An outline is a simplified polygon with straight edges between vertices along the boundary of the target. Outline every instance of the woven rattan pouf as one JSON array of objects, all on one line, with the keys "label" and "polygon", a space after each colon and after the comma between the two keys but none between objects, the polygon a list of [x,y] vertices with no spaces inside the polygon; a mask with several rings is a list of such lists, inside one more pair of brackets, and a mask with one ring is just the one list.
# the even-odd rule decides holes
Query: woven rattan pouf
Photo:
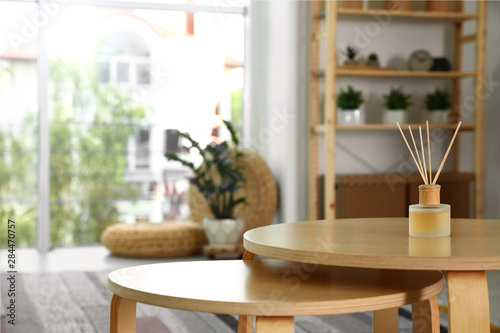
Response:
[{"label": "woven rattan pouf", "polygon": [[129,257],[158,258],[179,257],[200,254],[207,241],[202,227],[199,223],[183,221],[157,224],[152,223],[138,224],[116,224],[105,229],[101,237],[101,242],[115,255]]},{"label": "woven rattan pouf", "polygon": [[[235,217],[241,217],[245,222],[244,232],[254,228],[267,225],[271,223],[277,206],[277,190],[274,177],[268,165],[260,155],[253,151],[246,149],[240,149],[245,155],[239,160],[239,165],[243,166],[243,173],[246,178],[245,186],[237,192],[237,196],[245,196],[246,200],[246,204],[235,207]],[[194,185],[191,185],[188,193],[188,198],[190,213],[190,220],[202,223],[203,218],[213,216],[209,206],[205,198],[197,189]]]}]

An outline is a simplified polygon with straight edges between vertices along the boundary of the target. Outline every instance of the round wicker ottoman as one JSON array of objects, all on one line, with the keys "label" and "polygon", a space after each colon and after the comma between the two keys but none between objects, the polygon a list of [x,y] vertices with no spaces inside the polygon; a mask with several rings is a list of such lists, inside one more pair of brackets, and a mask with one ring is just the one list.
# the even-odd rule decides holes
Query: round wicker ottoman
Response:
[{"label": "round wicker ottoman", "polygon": [[116,224],[105,229],[101,237],[101,242],[115,255],[129,257],[158,258],[179,257],[200,254],[203,247],[207,242],[205,234],[201,225],[195,222],[180,221],[178,222],[172,222],[156,224],[151,223],[139,224]]}]

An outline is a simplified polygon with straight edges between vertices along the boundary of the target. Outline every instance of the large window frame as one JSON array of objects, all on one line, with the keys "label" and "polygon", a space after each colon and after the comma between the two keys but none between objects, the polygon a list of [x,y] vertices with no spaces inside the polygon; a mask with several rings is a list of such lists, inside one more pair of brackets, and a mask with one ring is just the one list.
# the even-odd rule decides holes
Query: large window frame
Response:
[{"label": "large window frame", "polygon": [[[38,84],[38,166],[37,170],[38,184],[38,211],[36,237],[36,248],[42,253],[47,252],[51,249],[50,232],[50,164],[50,143],[48,99],[49,62],[46,50],[47,40],[46,29],[40,25],[38,40],[37,76]],[[42,15],[47,6],[56,4],[121,8],[167,10],[172,11],[218,13],[243,15],[245,28],[244,39],[245,59],[248,59],[249,41],[248,34],[249,24],[247,0],[236,1],[232,0],[208,0],[209,5],[188,4],[177,1],[173,4],[162,3],[157,1],[97,0],[7,0],[11,2],[33,3],[38,5],[38,14]],[[248,76],[246,76],[243,88],[243,96],[248,96]],[[248,119],[248,103],[245,103],[246,97],[243,103],[244,120]],[[248,66],[245,69],[248,74]]]}]

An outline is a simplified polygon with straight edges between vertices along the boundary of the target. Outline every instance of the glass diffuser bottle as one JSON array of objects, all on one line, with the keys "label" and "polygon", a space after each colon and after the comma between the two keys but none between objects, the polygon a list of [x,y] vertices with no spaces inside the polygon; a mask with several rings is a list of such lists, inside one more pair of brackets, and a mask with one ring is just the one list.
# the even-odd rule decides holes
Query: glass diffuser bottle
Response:
[{"label": "glass diffuser bottle", "polygon": [[440,190],[441,186],[436,184],[430,185],[419,185],[419,204],[409,205],[409,235],[417,237],[442,237],[450,235],[450,205],[440,203]]},{"label": "glass diffuser bottle", "polygon": [[419,204],[410,205],[409,210],[409,235],[416,237],[443,237],[450,236],[451,226],[450,205],[440,203],[440,190],[441,186],[436,184],[438,178],[457,135],[462,122],[459,122],[450,143],[437,172],[433,179],[432,175],[430,137],[429,132],[429,124],[426,120],[427,134],[428,156],[429,174],[427,171],[422,133],[421,127],[419,126],[420,139],[422,158],[421,160],[414,137],[410,125],[408,128],[415,150],[414,154],[398,122],[397,124],[399,129],[425,185],[419,185]]}]

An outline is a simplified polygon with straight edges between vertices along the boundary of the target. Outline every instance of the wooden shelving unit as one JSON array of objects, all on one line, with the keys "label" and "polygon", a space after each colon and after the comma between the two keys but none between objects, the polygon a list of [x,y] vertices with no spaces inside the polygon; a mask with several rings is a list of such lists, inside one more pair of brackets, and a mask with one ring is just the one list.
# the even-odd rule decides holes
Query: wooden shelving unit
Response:
[{"label": "wooden shelving unit", "polygon": [[[337,131],[396,131],[398,126],[387,124],[371,124],[352,126],[336,125],[336,77],[364,77],[371,81],[380,78],[443,78],[451,80],[454,107],[451,112],[450,124],[433,125],[429,127],[453,130],[460,119],[461,88],[460,83],[463,78],[474,78],[475,107],[473,123],[462,125],[461,130],[474,133],[474,150],[473,154],[474,166],[475,201],[474,206],[475,218],[483,218],[483,169],[484,121],[483,117],[484,97],[485,46],[486,24],[486,0],[477,0],[477,9],[475,13],[464,13],[463,0],[456,0],[456,12],[403,11],[399,12],[383,10],[338,8],[337,1],[315,1],[311,1],[311,34],[310,57],[311,61],[310,108],[310,141],[309,158],[310,162],[309,181],[309,219],[317,219],[319,215],[318,206],[319,195],[318,172],[318,161],[320,154],[325,155],[324,200],[324,219],[334,219],[336,206],[335,193],[335,141]],[[356,17],[372,18],[376,15],[398,17],[425,22],[429,20],[448,23],[453,26],[455,62],[451,72],[424,72],[361,68],[350,68],[336,65],[336,28],[339,20],[346,20]],[[462,47],[468,43],[476,43],[474,71],[462,71]],[[476,22],[476,33],[469,35],[463,35],[463,23],[471,20]],[[324,81],[325,88],[324,107],[320,106],[320,81]],[[324,136],[325,141],[324,150],[320,152],[318,146],[319,136]],[[325,53],[326,64],[321,68],[319,50]],[[458,154],[454,154],[453,171],[458,172]],[[326,48],[320,48],[320,42],[326,43]],[[406,124],[416,128],[422,124]],[[460,144],[458,137],[455,146]],[[324,112],[323,117],[319,116]]]}]

